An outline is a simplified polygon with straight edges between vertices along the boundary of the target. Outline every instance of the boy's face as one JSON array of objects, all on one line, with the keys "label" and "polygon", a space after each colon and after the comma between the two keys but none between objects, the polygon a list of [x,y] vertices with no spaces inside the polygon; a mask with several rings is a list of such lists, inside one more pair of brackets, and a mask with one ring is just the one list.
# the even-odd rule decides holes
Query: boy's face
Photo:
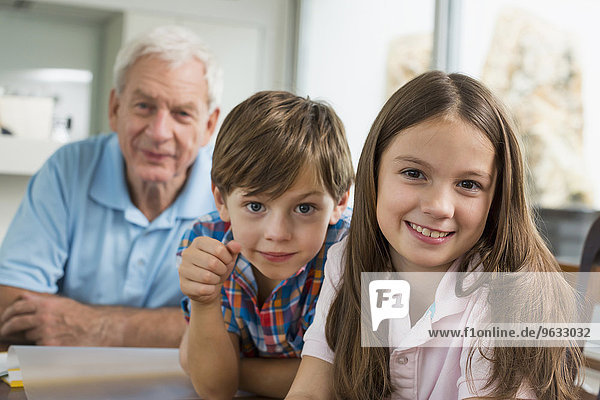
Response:
[{"label": "boy's face", "polygon": [[272,199],[265,195],[248,196],[244,189],[237,188],[224,198],[217,188],[213,186],[215,201],[221,217],[225,221],[230,221],[235,240],[241,244],[244,257],[265,277],[273,281],[281,281],[290,277],[315,256],[323,245],[328,225],[337,223],[347,204],[348,193],[337,203],[326,190],[315,180],[313,171],[304,171],[296,180],[293,186],[279,197]]}]

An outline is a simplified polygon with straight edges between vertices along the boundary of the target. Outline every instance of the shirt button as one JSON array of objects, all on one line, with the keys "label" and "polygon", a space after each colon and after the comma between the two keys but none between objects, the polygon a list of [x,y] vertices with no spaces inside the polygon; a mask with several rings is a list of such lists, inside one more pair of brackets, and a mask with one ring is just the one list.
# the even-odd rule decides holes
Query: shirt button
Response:
[{"label": "shirt button", "polygon": [[402,365],[404,365],[408,363],[408,357],[404,356],[400,356],[402,357],[398,357],[397,362]]},{"label": "shirt button", "polygon": [[138,259],[137,261],[137,265],[141,267],[141,265],[142,267],[145,263],[143,259]]}]

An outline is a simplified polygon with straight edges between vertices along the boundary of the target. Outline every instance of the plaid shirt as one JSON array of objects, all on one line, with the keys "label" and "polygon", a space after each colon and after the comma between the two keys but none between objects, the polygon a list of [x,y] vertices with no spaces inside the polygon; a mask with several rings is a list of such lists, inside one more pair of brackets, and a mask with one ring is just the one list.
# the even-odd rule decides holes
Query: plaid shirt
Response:
[{"label": "plaid shirt", "polygon": [[[278,284],[259,309],[257,298],[258,289],[251,264],[240,254],[237,259],[232,273],[224,283],[222,289],[222,312],[227,331],[234,333],[240,337],[240,348],[243,357],[299,358],[303,347],[303,336],[313,319],[317,300],[323,280],[326,255],[329,247],[347,235],[351,217],[351,211],[347,210],[336,224],[328,227],[324,243],[318,254],[294,275]],[[181,253],[199,236],[207,236],[227,243],[234,239],[229,223],[222,221],[216,211],[198,219],[190,230],[186,231],[179,246],[177,254],[179,264],[181,260]],[[189,299],[184,299],[182,306],[188,320],[190,307]]]}]

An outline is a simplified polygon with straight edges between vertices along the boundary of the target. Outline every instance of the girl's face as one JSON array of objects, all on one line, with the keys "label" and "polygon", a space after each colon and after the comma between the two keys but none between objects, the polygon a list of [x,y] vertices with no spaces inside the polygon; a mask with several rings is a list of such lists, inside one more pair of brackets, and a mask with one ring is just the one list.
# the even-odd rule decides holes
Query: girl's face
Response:
[{"label": "girl's face", "polygon": [[446,271],[455,260],[471,248],[478,240],[483,232],[494,193],[496,179],[495,154],[492,144],[484,133],[456,117],[440,117],[416,125],[399,133],[382,154],[378,179],[377,216],[379,227],[389,243],[394,267],[396,271]]}]

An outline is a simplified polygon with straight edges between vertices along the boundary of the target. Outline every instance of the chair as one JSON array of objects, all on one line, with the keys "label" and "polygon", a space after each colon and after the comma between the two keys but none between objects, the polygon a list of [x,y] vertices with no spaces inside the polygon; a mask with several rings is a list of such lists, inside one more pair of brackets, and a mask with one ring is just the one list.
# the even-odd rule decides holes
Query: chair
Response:
[{"label": "chair", "polygon": [[[589,274],[592,272],[592,268],[600,258],[600,217],[598,217],[591,226],[584,242],[583,250],[579,270],[580,273],[577,282],[577,289],[580,294],[585,294],[587,290]],[[597,400],[600,400],[600,391],[597,396]]]},{"label": "chair", "polygon": [[577,288],[580,293],[585,293],[587,285],[586,273],[590,273],[595,262],[600,259],[600,216],[593,223],[589,229],[584,243],[581,260],[579,268],[579,272],[585,273],[579,275]]}]

